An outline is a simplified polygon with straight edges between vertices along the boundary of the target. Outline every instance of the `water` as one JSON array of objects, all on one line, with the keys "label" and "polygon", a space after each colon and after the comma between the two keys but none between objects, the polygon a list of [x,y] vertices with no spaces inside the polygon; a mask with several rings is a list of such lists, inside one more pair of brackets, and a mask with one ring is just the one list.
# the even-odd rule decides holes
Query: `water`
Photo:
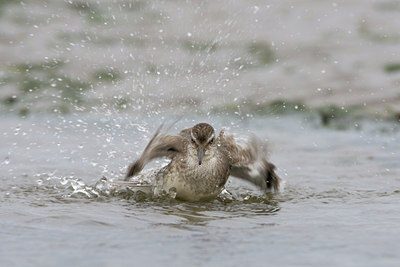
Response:
[{"label": "water", "polygon": [[[257,1],[155,1],[62,0],[56,1],[0,1],[0,168],[0,266],[7,266],[93,266],[152,265],[203,266],[400,266],[399,201],[400,197],[399,86],[399,3],[395,1]],[[284,191],[278,195],[264,195],[251,185],[231,178],[223,192],[216,200],[198,203],[181,202],[167,197],[155,198],[147,194],[113,186],[113,182],[123,177],[127,167],[142,151],[150,137],[163,121],[172,122],[180,116],[181,120],[169,131],[174,132],[202,121],[210,123],[219,131],[224,125],[228,132],[243,135],[251,133],[269,141],[272,161],[278,168],[277,172],[286,182]],[[159,166],[167,162],[161,158],[148,167]]]},{"label": "water", "polygon": [[[231,178],[224,192],[215,200],[197,203],[183,202],[168,198],[155,198],[146,194],[112,187],[110,181],[121,179],[127,166],[144,147],[161,118],[147,119],[143,117],[130,118],[122,116],[87,116],[83,119],[73,115],[58,118],[37,115],[26,119],[3,115],[1,126],[2,140],[0,147],[1,163],[0,208],[1,264],[5,266],[16,265],[64,265],[89,266],[142,265],[215,266],[220,265],[237,266],[245,264],[253,266],[277,265],[282,266],[398,266],[400,262],[398,254],[400,233],[398,225],[400,218],[398,203],[400,195],[399,139],[398,124],[359,122],[359,127],[342,131],[323,128],[304,116],[260,117],[243,122],[235,117],[195,117],[181,119],[171,132],[199,121],[210,121],[217,130],[228,125],[228,131],[243,135],[253,132],[261,138],[269,140],[271,148],[271,161],[277,165],[279,175],[286,181],[284,191],[278,195],[264,195],[251,185]],[[152,165],[165,164],[162,159]]]}]

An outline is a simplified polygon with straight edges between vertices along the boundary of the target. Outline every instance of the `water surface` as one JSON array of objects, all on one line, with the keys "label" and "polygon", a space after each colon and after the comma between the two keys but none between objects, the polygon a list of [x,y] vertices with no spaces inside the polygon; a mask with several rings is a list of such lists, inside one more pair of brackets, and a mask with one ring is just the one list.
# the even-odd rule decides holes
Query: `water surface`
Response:
[{"label": "water surface", "polygon": [[[399,266],[400,212],[398,206],[400,195],[399,138],[398,125],[365,121],[345,131],[341,131],[324,128],[303,116],[263,117],[242,121],[232,117],[194,117],[181,119],[169,132],[174,132],[200,121],[212,122],[217,131],[226,125],[228,131],[242,136],[251,132],[270,142],[271,160],[278,166],[278,174],[286,181],[284,191],[277,195],[264,195],[251,185],[231,178],[225,190],[217,199],[206,202],[191,203],[168,199],[160,199],[127,190],[114,191],[108,182],[122,178],[127,166],[141,151],[163,118],[128,117],[112,115],[87,116],[82,119],[75,115],[60,117],[35,116],[25,119],[6,115],[1,118],[0,211],[1,265],[71,265],[83,266],[148,265],[239,266],[245,264],[253,266],[322,266]],[[166,163],[162,159],[152,166]]]}]

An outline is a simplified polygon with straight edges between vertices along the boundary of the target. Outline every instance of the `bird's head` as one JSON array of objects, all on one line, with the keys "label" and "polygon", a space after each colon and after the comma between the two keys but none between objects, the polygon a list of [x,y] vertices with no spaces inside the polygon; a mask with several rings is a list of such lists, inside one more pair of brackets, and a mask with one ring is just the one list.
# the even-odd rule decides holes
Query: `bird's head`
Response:
[{"label": "bird's head", "polygon": [[206,123],[199,123],[192,127],[191,132],[191,141],[192,145],[197,151],[198,157],[198,161],[199,165],[201,165],[206,150],[210,148],[210,147],[215,141],[215,133],[214,128],[210,125]]}]

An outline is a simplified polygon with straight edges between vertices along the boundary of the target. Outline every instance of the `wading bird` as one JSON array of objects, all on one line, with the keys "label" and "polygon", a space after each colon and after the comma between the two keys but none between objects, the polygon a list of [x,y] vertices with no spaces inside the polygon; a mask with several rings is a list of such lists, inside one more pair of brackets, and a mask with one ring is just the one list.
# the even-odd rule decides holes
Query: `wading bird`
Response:
[{"label": "wading bird", "polygon": [[140,173],[148,162],[155,158],[166,157],[171,160],[169,164],[155,172],[157,192],[174,192],[176,198],[191,201],[195,201],[213,198],[221,192],[230,175],[249,181],[263,190],[278,192],[281,180],[275,172],[275,166],[267,160],[266,146],[262,142],[254,137],[246,144],[242,145],[237,144],[233,136],[224,134],[224,129],[216,138],[213,126],[206,123],[199,123],[192,127],[181,131],[178,135],[168,135],[160,132],[161,126],[156,132],[144,150],[140,158],[130,165],[125,178],[126,181]]}]

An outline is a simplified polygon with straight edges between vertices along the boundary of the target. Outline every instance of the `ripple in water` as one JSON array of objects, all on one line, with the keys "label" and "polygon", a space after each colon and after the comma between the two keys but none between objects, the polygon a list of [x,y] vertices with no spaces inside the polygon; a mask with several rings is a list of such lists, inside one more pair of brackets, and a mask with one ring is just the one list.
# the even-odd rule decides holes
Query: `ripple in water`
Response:
[{"label": "ripple in water", "polygon": [[[186,203],[175,199],[173,192],[165,193],[157,196],[153,194],[153,186],[146,181],[127,182],[123,181],[116,181],[103,177],[91,185],[78,178],[73,176],[63,177],[54,176],[54,174],[42,174],[35,175],[35,184],[28,184],[10,185],[6,191],[6,195],[9,199],[14,198],[24,199],[28,201],[33,198],[45,202],[54,203],[66,203],[86,200],[111,202],[117,200],[123,200],[136,203],[144,203],[148,202],[152,203],[167,204]],[[214,199],[196,203],[207,205],[209,209],[211,205],[225,205],[224,211],[230,208],[226,205],[235,206],[235,212],[241,209],[235,205],[246,204],[252,204],[273,205],[272,211],[276,208],[276,195],[270,194],[258,194],[254,191],[245,189],[238,187],[225,189]],[[260,210],[265,211],[264,207]],[[244,209],[248,210],[249,206]]]}]

